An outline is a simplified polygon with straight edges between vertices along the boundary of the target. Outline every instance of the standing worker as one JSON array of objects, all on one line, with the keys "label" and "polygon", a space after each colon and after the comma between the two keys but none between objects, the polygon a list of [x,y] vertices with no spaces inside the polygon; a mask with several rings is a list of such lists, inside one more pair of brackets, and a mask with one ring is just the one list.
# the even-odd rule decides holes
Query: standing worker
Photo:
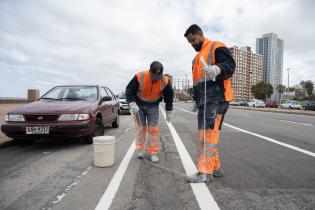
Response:
[{"label": "standing worker", "polygon": [[150,155],[150,161],[156,164],[159,160],[158,155],[159,143],[160,139],[159,132],[159,104],[162,100],[162,95],[164,98],[166,113],[166,119],[169,123],[171,119],[171,112],[173,108],[173,91],[171,83],[168,77],[163,76],[163,66],[159,61],[155,61],[150,64],[150,69],[137,73],[129,83],[126,88],[126,100],[130,107],[130,111],[136,119],[136,130],[140,131],[136,137],[137,156],[140,160],[144,157],[144,153],[146,141],[146,134],[148,131],[148,143],[149,141],[148,151]]},{"label": "standing worker", "polygon": [[198,172],[188,177],[186,181],[193,183],[198,183],[203,182],[208,183],[214,181],[213,177],[219,177],[223,176],[219,159],[218,145],[219,141],[219,135],[225,114],[227,111],[229,103],[233,98],[233,97],[230,79],[235,71],[235,62],[228,48],[222,43],[205,38],[201,28],[195,24],[188,28],[184,35],[197,53],[193,61],[192,70],[194,99],[195,103],[194,106],[198,111],[198,137],[200,152],[198,163]]}]

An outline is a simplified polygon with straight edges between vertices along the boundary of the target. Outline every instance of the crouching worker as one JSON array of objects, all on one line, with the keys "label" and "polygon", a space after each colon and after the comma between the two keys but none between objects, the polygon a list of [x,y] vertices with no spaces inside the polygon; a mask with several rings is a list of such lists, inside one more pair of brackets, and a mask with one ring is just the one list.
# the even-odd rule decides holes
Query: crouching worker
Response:
[{"label": "crouching worker", "polygon": [[163,76],[163,66],[159,61],[155,61],[150,64],[150,69],[137,73],[128,84],[126,88],[126,100],[130,107],[130,113],[135,117],[136,135],[137,158],[142,159],[144,156],[144,152],[146,145],[146,135],[148,132],[148,152],[150,156],[149,160],[154,163],[159,161],[158,155],[160,138],[159,131],[159,104],[162,100],[162,96],[164,98],[166,113],[166,119],[169,123],[171,119],[171,112],[173,108],[173,91],[171,83],[168,77]]}]

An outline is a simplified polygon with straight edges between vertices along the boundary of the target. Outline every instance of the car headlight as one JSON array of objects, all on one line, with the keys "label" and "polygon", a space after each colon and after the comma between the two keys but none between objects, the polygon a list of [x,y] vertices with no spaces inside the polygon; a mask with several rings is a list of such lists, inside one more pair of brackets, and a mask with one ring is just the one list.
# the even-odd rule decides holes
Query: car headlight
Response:
[{"label": "car headlight", "polygon": [[88,120],[89,118],[89,114],[79,114],[78,118],[76,119],[79,120]]},{"label": "car headlight", "polygon": [[25,121],[24,116],[19,114],[7,114],[5,118],[5,121],[8,121],[21,122]]},{"label": "car headlight", "polygon": [[59,117],[58,121],[69,121],[84,120],[88,120],[89,118],[89,114],[63,114]]}]

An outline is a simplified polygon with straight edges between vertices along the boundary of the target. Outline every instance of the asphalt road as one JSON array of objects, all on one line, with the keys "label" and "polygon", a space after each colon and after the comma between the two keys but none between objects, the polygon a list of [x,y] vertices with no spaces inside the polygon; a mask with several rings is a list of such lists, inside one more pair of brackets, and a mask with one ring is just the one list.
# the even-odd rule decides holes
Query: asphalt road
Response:
[{"label": "asphalt road", "polygon": [[[315,117],[230,109],[227,115],[220,140],[220,156],[225,176],[221,178],[215,178],[216,182],[206,185],[218,206],[222,209],[315,209],[315,157],[290,148],[279,145],[258,137],[230,127],[230,125],[309,151],[313,154],[315,150]],[[104,194],[134,139],[131,115],[122,115],[120,129],[106,128],[105,135],[116,135],[115,166],[104,168],[93,167],[93,146],[84,144],[81,140],[43,140],[30,144],[13,144],[4,148],[0,148],[0,209],[94,209]],[[112,201],[110,209],[199,209],[199,204],[190,185],[185,182],[185,169],[172,135],[162,115],[160,119],[161,129],[160,161],[158,165],[153,165],[145,160],[138,160],[133,156],[128,164],[125,172]],[[181,110],[190,110],[191,104],[179,103],[175,105],[172,123],[192,159],[196,164],[197,158],[196,154],[197,148],[196,140],[197,128],[195,114]]]}]

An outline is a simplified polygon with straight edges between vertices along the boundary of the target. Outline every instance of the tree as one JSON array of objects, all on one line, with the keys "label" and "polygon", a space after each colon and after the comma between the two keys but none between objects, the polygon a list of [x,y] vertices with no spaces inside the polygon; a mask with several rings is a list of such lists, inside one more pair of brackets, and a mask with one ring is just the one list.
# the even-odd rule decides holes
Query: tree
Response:
[{"label": "tree", "polygon": [[288,87],[287,90],[288,92],[292,92],[296,90],[295,89],[294,87]]},{"label": "tree", "polygon": [[276,87],[276,88],[280,95],[280,100],[283,92],[284,94],[284,92],[286,88],[287,87],[281,84]]},{"label": "tree", "polygon": [[310,80],[306,80],[308,81],[301,81],[300,83],[302,86],[306,91],[309,96],[311,96],[314,88],[313,82]]},{"label": "tree", "polygon": [[255,98],[262,100],[264,100],[268,97],[270,97],[273,93],[273,86],[270,84],[263,82],[261,82],[254,85],[251,87],[251,91]]}]

